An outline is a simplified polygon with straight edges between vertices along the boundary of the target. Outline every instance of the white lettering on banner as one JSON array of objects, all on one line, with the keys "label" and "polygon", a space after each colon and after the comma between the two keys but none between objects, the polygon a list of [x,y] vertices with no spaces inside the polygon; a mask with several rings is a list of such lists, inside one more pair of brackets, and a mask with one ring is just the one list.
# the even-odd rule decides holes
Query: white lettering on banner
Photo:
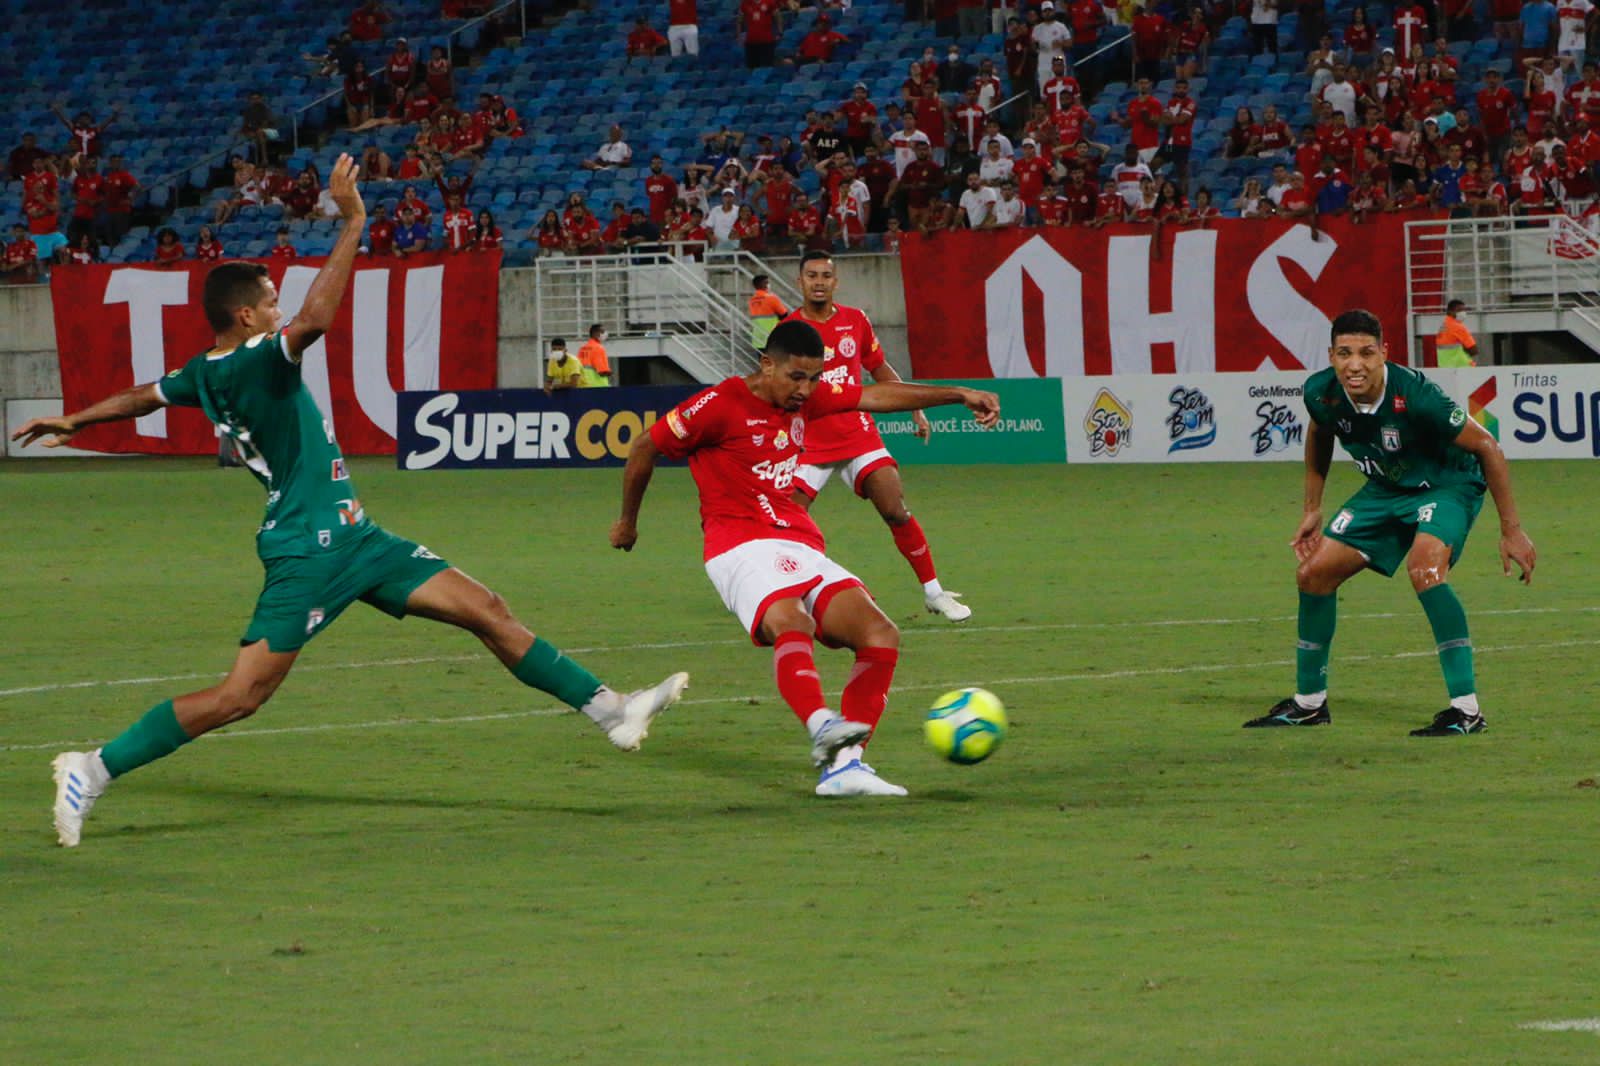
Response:
[{"label": "white lettering on banner", "polygon": [[439,389],[440,373],[444,266],[432,266],[409,269],[406,273],[405,316],[403,359],[405,390],[410,391],[434,391]]},{"label": "white lettering on banner", "polygon": [[416,412],[414,427],[418,435],[433,442],[431,448],[405,456],[405,469],[429,469],[448,456],[463,462],[494,461],[502,458],[502,449],[510,443],[512,458],[521,461],[571,458],[568,443],[573,423],[566,413],[550,411],[455,413],[460,398],[454,393],[443,393],[425,402]]},{"label": "white lettering on banner", "polygon": [[1108,240],[1106,278],[1117,280],[1107,288],[1109,338],[1113,373],[1153,373],[1151,346],[1162,343],[1174,344],[1176,373],[1210,372],[1215,366],[1215,271],[1217,232],[1210,230],[1180,232],[1173,241],[1171,279],[1171,312],[1151,312],[1150,236],[1113,237]]},{"label": "white lettering on banner", "polygon": [[[1291,285],[1279,260],[1288,259],[1304,269],[1313,282],[1317,280],[1337,250],[1339,245],[1326,233],[1314,240],[1308,227],[1297,224],[1278,238],[1257,257],[1248,274],[1246,292],[1250,311],[1267,331],[1307,369],[1314,370],[1327,365],[1328,330],[1332,322]],[[1264,356],[1260,369],[1273,369],[1274,363]]]},{"label": "white lettering on banner", "polygon": [[351,328],[352,385],[358,404],[373,424],[390,436],[396,436],[397,416],[396,399],[388,368],[388,299],[390,272],[387,268],[357,272],[353,280],[353,302]]},{"label": "white lettering on banner", "polygon": [[[331,426],[333,411],[327,361],[326,337],[321,337],[303,351],[301,356],[302,380],[311,393],[317,405]],[[285,272],[280,285],[279,304],[287,324],[299,312],[312,282],[319,271],[315,267],[291,266]]]},{"label": "white lettering on banner", "polygon": [[1043,293],[1045,377],[1065,377],[1085,373],[1084,338],[1081,320],[1083,303],[1082,274],[1056,251],[1042,237],[1036,236],[1017,248],[985,281],[985,306],[988,360],[995,378],[1023,378],[1040,376],[1029,360],[1025,339],[1023,279],[1026,273]]},{"label": "white lettering on banner", "polygon": [[[173,273],[138,269],[120,269],[111,273],[103,300],[105,304],[127,303],[128,307],[132,367],[134,381],[139,384],[156,381],[166,375],[164,335],[162,322],[164,306],[188,304],[189,277],[186,272]],[[145,436],[165,438],[168,432],[165,407],[135,420],[136,432]]]}]

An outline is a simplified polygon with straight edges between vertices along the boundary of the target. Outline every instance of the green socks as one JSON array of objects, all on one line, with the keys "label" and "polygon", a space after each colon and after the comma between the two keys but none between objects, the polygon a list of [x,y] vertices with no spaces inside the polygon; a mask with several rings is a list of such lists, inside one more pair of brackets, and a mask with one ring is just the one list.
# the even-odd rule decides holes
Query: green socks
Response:
[{"label": "green socks", "polygon": [[1446,582],[1420,593],[1418,597],[1432,628],[1440,663],[1449,695],[1453,699],[1474,695],[1475,687],[1472,647],[1465,612],[1451,586]]},{"label": "green socks", "polygon": [[535,638],[533,645],[512,670],[513,675],[525,684],[548,693],[575,709],[583,709],[603,686],[594,676],[581,666],[565,656],[556,648],[541,638]]},{"label": "green socks", "polygon": [[183,729],[176,718],[172,700],[167,700],[155,706],[130,727],[100,750],[100,757],[111,777],[116,778],[132,770],[171,754],[192,739]]},{"label": "green socks", "polygon": [[1299,596],[1298,633],[1296,660],[1296,694],[1306,696],[1319,695],[1327,690],[1327,670],[1331,643],[1335,630],[1337,602],[1336,595],[1317,595],[1301,592]]}]

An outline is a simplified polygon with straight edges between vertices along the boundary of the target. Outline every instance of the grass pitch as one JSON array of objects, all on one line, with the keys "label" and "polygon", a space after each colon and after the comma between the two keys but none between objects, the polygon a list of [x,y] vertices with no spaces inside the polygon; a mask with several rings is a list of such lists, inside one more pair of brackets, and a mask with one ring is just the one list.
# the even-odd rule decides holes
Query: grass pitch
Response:
[{"label": "grass pitch", "polygon": [[[1591,561],[1600,512],[1600,464],[1520,463],[1513,472],[1541,564],[1531,590],[1500,577],[1490,506],[1454,579],[1471,619],[1489,733],[1439,742],[1404,736],[1445,703],[1426,622],[1407,584],[1364,575],[1345,588],[1332,668],[1333,728],[1245,733],[1238,725],[1293,689],[1292,535],[1301,487],[1298,467],[909,469],[906,480],[948,586],[966,592],[976,617],[961,629],[922,615],[919,590],[868,506],[831,487],[817,510],[834,556],[865,578],[906,634],[897,685],[872,761],[914,794],[903,802],[831,803],[813,798],[802,733],[771,690],[769,653],[751,649],[702,576],[692,486],[682,470],[658,474],[632,556],[604,544],[620,490],[617,472],[402,474],[375,460],[353,464],[370,514],[501,590],[524,619],[619,686],[689,668],[694,688],[635,756],[616,753],[583,721],[514,683],[464,634],[355,607],[310,646],[281,692],[256,718],[120,781],[99,805],[77,852],[53,846],[48,757],[62,746],[108,738],[162,697],[199,687],[226,669],[259,584],[250,541],[262,500],[249,478],[195,461],[0,463],[5,535],[0,544],[0,1062],[331,1063],[971,1063],[1596,1062],[1600,1033],[1524,1028],[1598,1017],[1593,839],[1600,803],[1593,719],[1600,616]],[[922,746],[919,711],[939,692],[965,684],[989,686],[1007,702],[1014,730],[995,758],[973,769],[943,764]],[[843,681],[847,657],[821,658],[830,692]],[[1336,471],[1330,506],[1358,483]]]}]

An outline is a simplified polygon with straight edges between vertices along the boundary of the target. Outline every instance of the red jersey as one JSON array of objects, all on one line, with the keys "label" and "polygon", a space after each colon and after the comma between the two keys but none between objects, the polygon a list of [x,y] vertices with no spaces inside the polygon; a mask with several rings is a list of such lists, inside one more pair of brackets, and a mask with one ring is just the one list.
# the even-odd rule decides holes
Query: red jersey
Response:
[{"label": "red jersey", "polygon": [[932,159],[927,160],[915,160],[908,165],[900,179],[901,186],[906,190],[908,207],[926,208],[943,185],[943,170]]},{"label": "red jersey", "polygon": [[987,118],[987,114],[981,106],[963,104],[955,113],[956,128],[966,139],[969,146],[977,145],[981,139]]},{"label": "red jersey", "polygon": [[[885,361],[878,339],[866,315],[856,308],[835,304],[832,316],[822,323],[806,316],[802,307],[793,311],[784,321],[803,321],[820,332],[824,345],[825,363],[819,386],[860,386],[864,373],[870,373],[883,365]],[[806,462],[812,466],[845,461],[884,447],[875,424],[868,414],[853,412],[834,418],[820,419],[813,424],[806,445]]]},{"label": "red jersey", "polygon": [[397,87],[406,87],[410,85],[413,76],[414,66],[414,60],[408,49],[390,54],[385,67],[388,80],[391,85]]},{"label": "red jersey", "polygon": [[1556,106],[1556,97],[1554,92],[1547,90],[1542,92],[1529,93],[1526,100],[1527,108],[1526,128],[1531,139],[1540,139],[1554,118]]},{"label": "red jersey", "polygon": [[793,481],[804,451],[808,460],[817,428],[834,416],[842,419],[859,404],[862,388],[850,383],[819,383],[799,412],[788,412],[757,397],[741,377],[731,377],[681,403],[648,430],[658,451],[669,458],[687,459],[698,490],[706,561],[751,541],[774,539],[793,541],[823,551],[824,538],[808,512],[793,500]]},{"label": "red jersey", "polygon": [[435,95],[441,98],[453,95],[453,87],[452,66],[449,58],[429,59],[425,69],[425,77],[428,88]]},{"label": "red jersey", "polygon": [[175,242],[169,245],[158,243],[155,249],[154,258],[156,262],[166,264],[173,263],[183,258],[185,254],[185,250],[181,242]]},{"label": "red jersey", "polygon": [[1097,42],[1099,30],[1105,23],[1105,10],[1098,0],[1074,0],[1069,9],[1074,44],[1087,46]]},{"label": "red jersey", "polygon": [[[1185,96],[1181,97],[1173,96],[1169,101],[1165,110],[1166,117],[1173,122],[1168,128],[1168,140],[1170,145],[1180,147],[1191,147],[1193,143],[1194,121],[1198,103],[1191,97]],[[1183,116],[1187,116],[1187,120],[1183,120]]]},{"label": "red jersey", "polygon": [[59,183],[56,174],[47,170],[43,172],[29,172],[23,179],[24,203],[48,203],[57,198]]},{"label": "red jersey", "polygon": [[1364,55],[1372,52],[1375,42],[1375,32],[1371,24],[1365,24],[1357,25],[1353,23],[1344,30],[1344,44],[1352,52],[1359,55]]},{"label": "red jersey", "polygon": [[790,217],[792,199],[798,190],[794,184],[784,175],[769,181],[765,184],[763,193],[766,205],[766,220],[768,225],[786,226]]},{"label": "red jersey", "polygon": [[1050,112],[1056,112],[1071,106],[1081,95],[1081,88],[1077,79],[1069,75],[1050,77],[1041,89]]},{"label": "red jersey", "polygon": [[776,0],[742,0],[740,11],[743,17],[745,40],[746,44],[767,43],[776,43],[774,22],[777,9]]},{"label": "red jersey", "polygon": [[225,255],[225,249],[219,241],[213,240],[209,242],[200,241],[196,243],[195,258],[201,261],[218,261]]},{"label": "red jersey", "polygon": [[1503,85],[1497,91],[1492,92],[1486,88],[1477,92],[1477,102],[1481,122],[1487,134],[1491,137],[1497,137],[1509,134],[1516,106],[1515,95]]},{"label": "red jersey", "polygon": [[503,241],[502,231],[496,226],[486,233],[474,230],[473,246],[481,250],[496,249],[502,247]]},{"label": "red jersey", "polygon": [[601,242],[601,228],[595,218],[590,214],[581,219],[575,219],[566,227],[568,239],[580,248],[598,247]]},{"label": "red jersey", "polygon": [[941,100],[936,95],[931,97],[924,96],[917,99],[914,106],[918,129],[927,135],[930,146],[935,149],[943,149],[946,144],[946,131],[948,112]]},{"label": "red jersey", "polygon": [[386,218],[371,223],[368,228],[368,234],[370,253],[375,256],[388,256],[394,254],[394,245],[395,225],[392,220]]},{"label": "red jersey", "polygon": [[72,182],[72,189],[75,201],[72,216],[77,219],[91,219],[95,217],[97,208],[103,198],[103,178],[97,174],[81,174]]},{"label": "red jersey", "polygon": [[1069,204],[1064,198],[1058,197],[1041,198],[1035,206],[1042,224],[1046,226],[1060,226],[1068,222]]},{"label": "red jersey", "polygon": [[658,175],[653,173],[646,176],[644,183],[644,189],[649,205],[649,216],[652,222],[659,226],[664,222],[668,211],[679,194],[678,183],[670,176],[664,172]]},{"label": "red jersey", "polygon": [[396,215],[403,209],[409,207],[413,213],[414,220],[426,223],[431,221],[431,209],[423,199],[412,197],[414,198],[404,198],[396,205]]},{"label": "red jersey", "polygon": [[1065,206],[1067,223],[1087,223],[1095,218],[1099,198],[1094,187],[1087,183],[1075,183],[1069,181],[1062,189],[1060,200]]},{"label": "red jersey", "polygon": [[853,98],[842,103],[837,110],[845,117],[846,123],[845,136],[851,140],[865,139],[870,136],[871,126],[878,113],[874,104],[869,100],[857,100]]},{"label": "red jersey", "polygon": [[1410,57],[1413,46],[1424,44],[1424,36],[1427,30],[1427,18],[1425,9],[1418,4],[1407,7],[1397,7],[1394,17],[1395,39],[1395,52],[1398,57]]},{"label": "red jersey", "polygon": [[71,138],[77,151],[86,157],[95,157],[99,155],[99,146],[100,132],[99,127],[92,125],[82,126],[74,124],[71,129]]},{"label": "red jersey", "polygon": [[1252,135],[1259,139],[1262,149],[1269,151],[1281,151],[1292,145],[1292,132],[1287,122],[1280,119],[1274,122],[1258,124],[1252,130]]},{"label": "red jersey", "polygon": [[1099,193],[1097,204],[1097,217],[1109,221],[1123,221],[1126,212],[1127,203],[1120,193],[1115,191]]},{"label": "red jersey", "polygon": [[1013,160],[1013,177],[1017,184],[1018,197],[1030,205],[1036,205],[1043,191],[1045,178],[1050,168],[1049,160],[1036,156],[1030,159],[1024,156]]},{"label": "red jersey", "polygon": [[682,25],[697,25],[697,7],[696,0],[669,0],[668,4],[669,14],[669,25],[675,26]]},{"label": "red jersey", "polygon": [[1322,161],[1326,153],[1320,143],[1315,140],[1297,147],[1295,154],[1296,169],[1309,179],[1320,170]]},{"label": "red jersey", "polygon": [[291,245],[274,245],[269,253],[270,257],[282,259],[294,259],[297,255],[296,249]]},{"label": "red jersey", "polygon": [[37,247],[31,239],[24,238],[20,240],[10,242],[5,245],[4,260],[7,265],[13,265],[35,261],[37,257]]},{"label": "red jersey", "polygon": [[453,251],[462,251],[470,244],[475,228],[475,217],[471,208],[461,207],[445,211],[442,223],[449,247]]},{"label": "red jersey", "polygon": [[1164,111],[1161,101],[1152,95],[1129,101],[1126,109],[1130,130],[1130,139],[1135,146],[1141,150],[1158,147],[1160,141],[1160,132],[1159,121]]}]

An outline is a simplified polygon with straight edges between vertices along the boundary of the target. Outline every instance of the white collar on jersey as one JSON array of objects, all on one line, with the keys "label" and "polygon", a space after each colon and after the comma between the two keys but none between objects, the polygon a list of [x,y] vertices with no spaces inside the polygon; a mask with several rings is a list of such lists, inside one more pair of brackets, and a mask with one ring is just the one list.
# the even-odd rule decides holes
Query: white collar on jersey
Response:
[{"label": "white collar on jersey", "polygon": [[1383,369],[1384,374],[1378,400],[1369,404],[1358,403],[1345,389],[1345,395],[1358,414],[1369,415],[1376,413],[1381,406],[1386,395],[1388,366],[1386,362]]}]

